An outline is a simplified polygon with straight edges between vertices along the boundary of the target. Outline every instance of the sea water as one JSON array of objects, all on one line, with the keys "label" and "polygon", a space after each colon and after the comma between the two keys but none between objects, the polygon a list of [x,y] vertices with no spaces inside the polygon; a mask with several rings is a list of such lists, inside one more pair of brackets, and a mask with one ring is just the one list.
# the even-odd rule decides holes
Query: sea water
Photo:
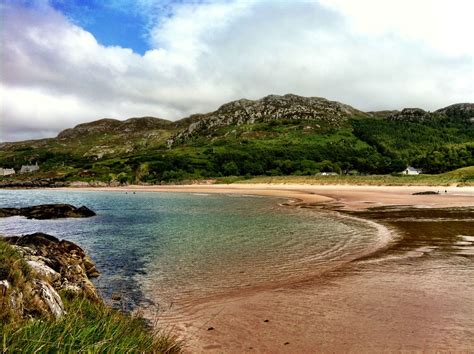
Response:
[{"label": "sea water", "polygon": [[166,193],[41,190],[0,190],[0,207],[22,207],[50,203],[68,203],[77,206],[85,205],[98,214],[92,218],[44,220],[29,220],[23,217],[0,218],[0,234],[8,236],[42,232],[75,242],[90,254],[101,274],[95,284],[107,299],[114,293],[122,294],[126,309],[147,302],[165,308],[173,303],[184,304],[193,300],[226,293],[303,281],[365,255],[384,245],[383,232],[376,224],[327,212],[319,212],[282,206],[283,199],[265,197],[188,193]]}]

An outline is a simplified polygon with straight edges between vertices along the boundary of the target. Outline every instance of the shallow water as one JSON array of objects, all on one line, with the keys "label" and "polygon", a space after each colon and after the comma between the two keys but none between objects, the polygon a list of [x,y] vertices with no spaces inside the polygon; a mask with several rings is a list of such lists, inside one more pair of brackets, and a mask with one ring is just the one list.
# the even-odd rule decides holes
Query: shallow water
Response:
[{"label": "shallow water", "polygon": [[[278,288],[269,288],[215,297],[184,309],[176,309],[158,318],[158,325],[169,325],[186,340],[190,352],[240,353],[245,352],[284,353],[335,352],[455,352],[471,352],[474,348],[474,222],[473,208],[431,209],[402,208],[377,208],[372,210],[344,213],[376,221],[392,232],[391,241],[362,257],[326,272],[321,276],[294,283],[288,283]],[[322,211],[314,210],[314,218]]]},{"label": "shallow water", "polygon": [[76,242],[92,256],[102,274],[96,284],[107,298],[113,293],[121,293],[128,308],[145,301],[163,309],[175,304],[183,306],[196,300],[219,294],[297,282],[314,276],[372,252],[387,242],[382,230],[375,225],[333,213],[315,213],[311,211],[280,206],[277,199],[247,196],[165,193],[82,192],[46,190],[0,191],[0,207],[16,207],[47,203],[69,203],[77,206],[84,205],[96,211],[98,216],[85,219],[33,220],[17,217],[0,219],[0,228],[5,236],[43,232]]}]

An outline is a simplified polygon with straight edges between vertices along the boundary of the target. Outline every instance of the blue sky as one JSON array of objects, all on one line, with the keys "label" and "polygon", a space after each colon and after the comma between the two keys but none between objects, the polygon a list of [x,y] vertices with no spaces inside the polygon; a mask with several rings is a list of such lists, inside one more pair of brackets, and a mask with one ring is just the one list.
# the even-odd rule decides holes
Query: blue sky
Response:
[{"label": "blue sky", "polygon": [[137,53],[142,54],[150,48],[146,31],[149,19],[134,5],[135,1],[112,1],[90,0],[54,0],[50,2],[54,8],[62,12],[75,23],[93,34],[98,42],[106,46],[119,46],[132,49]]},{"label": "blue sky", "polygon": [[319,96],[349,104],[361,110],[397,109],[412,107],[434,110],[458,102],[472,102],[474,95],[474,20],[474,1],[466,0],[169,0],[0,0],[1,47],[0,54],[0,141],[17,140],[54,136],[61,130],[84,122],[106,117],[124,119],[129,117],[152,116],[173,120],[214,110],[224,103],[241,98],[256,99],[272,94],[291,93],[304,96]]}]

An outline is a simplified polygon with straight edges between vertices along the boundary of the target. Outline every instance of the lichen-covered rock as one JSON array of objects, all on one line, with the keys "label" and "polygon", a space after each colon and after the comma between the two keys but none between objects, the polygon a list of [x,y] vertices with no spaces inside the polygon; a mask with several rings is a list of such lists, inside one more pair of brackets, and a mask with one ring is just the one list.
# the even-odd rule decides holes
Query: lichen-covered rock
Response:
[{"label": "lichen-covered rock", "polygon": [[81,247],[72,242],[65,240],[60,240],[53,236],[42,233],[36,233],[19,237],[11,237],[5,238],[7,242],[13,245],[22,255],[36,275],[37,279],[48,283],[58,292],[64,290],[68,291],[72,290],[76,293],[95,301],[100,301],[100,297],[90,279],[99,276],[99,272],[90,258]]},{"label": "lichen-covered rock", "polygon": [[64,305],[61,298],[55,289],[47,282],[43,280],[34,280],[33,282],[34,286],[32,292],[33,292],[33,296],[38,298],[35,303],[35,309],[45,313],[46,314],[52,314],[56,319],[60,319],[65,313],[64,309]]},{"label": "lichen-covered rock", "polygon": [[61,276],[59,273],[54,270],[38,259],[34,260],[28,260],[27,263],[30,267],[38,276],[52,284],[53,283],[59,280],[60,280]]}]

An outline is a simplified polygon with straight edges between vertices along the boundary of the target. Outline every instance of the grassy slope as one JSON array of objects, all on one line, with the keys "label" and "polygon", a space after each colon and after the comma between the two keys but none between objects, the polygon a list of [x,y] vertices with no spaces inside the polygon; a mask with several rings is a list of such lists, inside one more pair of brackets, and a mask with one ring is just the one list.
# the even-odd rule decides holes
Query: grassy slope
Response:
[{"label": "grassy slope", "polygon": [[[0,151],[0,166],[13,166],[17,168],[26,161],[39,161],[42,171],[35,175],[15,175],[14,179],[37,177],[60,177],[68,180],[99,181],[107,182],[123,180],[128,183],[144,182],[148,183],[175,182],[185,179],[197,179],[235,175],[266,176],[281,175],[313,175],[321,171],[344,171],[367,174],[384,174],[401,171],[408,165],[422,168],[429,173],[439,173],[474,164],[474,124],[454,119],[446,119],[441,121],[411,122],[390,121],[378,118],[356,117],[335,126],[319,120],[289,121],[278,120],[263,123],[232,125],[210,129],[171,149],[165,148],[165,141],[174,130],[155,130],[151,137],[143,132],[131,137],[118,134],[98,133],[67,141],[48,139],[43,145],[34,148],[27,144],[22,148]],[[416,183],[421,177],[416,180],[374,176],[354,178],[347,176],[339,179],[343,183],[384,183],[397,184]],[[92,156],[103,154],[103,159]],[[333,176],[320,181],[332,180]]]},{"label": "grassy slope", "polygon": [[[84,299],[72,298],[66,294],[61,294],[65,304],[67,315],[59,321],[45,318],[34,318],[29,320],[18,318],[8,307],[8,301],[1,301],[2,310],[0,314],[0,330],[2,334],[0,346],[3,352],[17,352],[28,353],[39,352],[139,352],[176,353],[181,351],[181,343],[167,333],[160,333],[152,334],[147,328],[143,319],[127,315],[112,309],[101,303],[96,304]],[[31,275],[28,267],[17,252],[8,244],[0,239],[0,279],[7,279],[12,285],[11,289],[21,290]]]}]

